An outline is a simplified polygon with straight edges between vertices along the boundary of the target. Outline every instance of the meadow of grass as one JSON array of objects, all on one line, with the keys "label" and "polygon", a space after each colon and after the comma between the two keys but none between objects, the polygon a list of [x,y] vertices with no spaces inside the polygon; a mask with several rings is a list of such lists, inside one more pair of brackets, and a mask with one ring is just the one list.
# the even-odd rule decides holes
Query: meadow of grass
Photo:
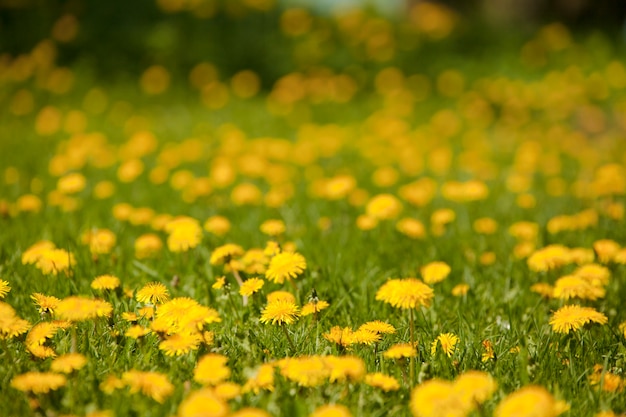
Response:
[{"label": "meadow of grass", "polygon": [[[393,23],[363,10],[323,18],[298,7],[278,11],[275,33],[294,67],[270,82],[250,67],[225,75],[209,60],[199,61],[184,75],[164,63],[147,66],[141,73],[113,81],[100,80],[81,63],[62,67],[56,59],[80,32],[80,19],[62,14],[46,37],[25,54],[0,56],[0,415],[5,416],[393,416],[615,416],[626,412],[624,389],[626,318],[624,195],[626,191],[626,64],[618,58],[620,48],[600,34],[576,35],[557,22],[506,48],[489,50],[479,62],[464,62],[451,54],[418,68],[409,58],[458,45],[459,18],[445,8],[419,3],[405,21]],[[164,13],[208,13],[199,2],[158,1]],[[243,1],[248,13],[269,13],[265,1]],[[336,65],[336,57],[349,57],[347,64]]]}]

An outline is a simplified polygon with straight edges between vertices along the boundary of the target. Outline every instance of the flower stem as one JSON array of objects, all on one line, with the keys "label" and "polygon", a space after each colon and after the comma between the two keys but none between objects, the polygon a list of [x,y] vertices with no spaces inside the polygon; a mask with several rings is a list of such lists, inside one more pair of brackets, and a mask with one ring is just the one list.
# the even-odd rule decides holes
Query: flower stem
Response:
[{"label": "flower stem", "polygon": [[[239,273],[236,269],[233,268],[232,271],[233,275],[238,283],[240,288],[243,284],[243,281]],[[248,298],[247,296],[243,296],[243,306],[247,306],[248,302]]]},{"label": "flower stem", "polygon": [[[414,322],[413,309],[410,309],[410,342],[412,347],[415,347],[414,330]],[[410,358],[409,364],[410,370],[410,381],[411,385],[414,384],[414,375],[415,359],[412,355]]]},{"label": "flower stem", "polygon": [[284,324],[279,325],[282,329],[285,335],[294,354],[295,354],[296,349],[294,344]]},{"label": "flower stem", "polygon": [[76,353],[77,351],[77,338],[76,323],[72,323],[74,324],[71,327],[71,345],[70,352],[72,353]]}]

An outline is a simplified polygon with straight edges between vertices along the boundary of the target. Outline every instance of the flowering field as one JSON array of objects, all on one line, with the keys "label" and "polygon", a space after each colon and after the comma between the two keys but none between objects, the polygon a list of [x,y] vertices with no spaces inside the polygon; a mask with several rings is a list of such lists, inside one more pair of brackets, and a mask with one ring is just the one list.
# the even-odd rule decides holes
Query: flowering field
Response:
[{"label": "flowering field", "polygon": [[[420,416],[616,416],[626,412],[625,378],[626,334],[626,230],[624,226],[626,182],[626,64],[618,58],[621,49],[601,34],[579,35],[554,22],[477,62],[454,57],[464,30],[460,16],[440,6],[419,2],[399,24],[360,9],[324,17],[302,8],[276,9],[267,1],[246,1],[234,9],[215,1],[157,1],[159,14],[207,21],[275,16],[272,25],[286,70],[272,78],[248,66],[229,72],[210,60],[198,60],[186,71],[156,61],[115,81],[99,78],[80,61],[64,65],[63,54],[84,30],[79,17],[67,12],[55,19],[48,34],[25,53],[0,55],[0,403],[1,416]],[[414,66],[410,57],[433,56],[440,49],[443,57]]]}]

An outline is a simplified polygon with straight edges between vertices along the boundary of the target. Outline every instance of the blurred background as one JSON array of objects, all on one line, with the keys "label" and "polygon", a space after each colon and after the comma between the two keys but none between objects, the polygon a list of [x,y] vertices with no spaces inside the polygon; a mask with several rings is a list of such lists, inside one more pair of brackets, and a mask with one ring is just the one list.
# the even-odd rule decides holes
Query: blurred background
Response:
[{"label": "blurred background", "polygon": [[[31,57],[36,49],[41,57],[51,55],[56,65],[70,67],[97,80],[134,79],[152,65],[163,65],[174,78],[186,78],[199,63],[206,63],[203,76],[210,79],[212,70],[220,77],[228,77],[250,68],[260,79],[260,87],[267,90],[286,74],[322,67],[331,71],[345,72],[358,81],[369,72],[393,65],[406,73],[438,71],[451,65],[478,65],[483,54],[504,53],[514,45],[516,55],[521,47],[529,67],[540,66],[545,49],[565,48],[571,37],[591,33],[602,38],[602,44],[622,49],[625,36],[626,1],[608,0],[444,0],[440,1],[396,0],[127,0],[92,1],[85,0],[0,0],[0,61],[9,62],[22,55]],[[551,27],[539,43],[532,37],[540,28]]]}]

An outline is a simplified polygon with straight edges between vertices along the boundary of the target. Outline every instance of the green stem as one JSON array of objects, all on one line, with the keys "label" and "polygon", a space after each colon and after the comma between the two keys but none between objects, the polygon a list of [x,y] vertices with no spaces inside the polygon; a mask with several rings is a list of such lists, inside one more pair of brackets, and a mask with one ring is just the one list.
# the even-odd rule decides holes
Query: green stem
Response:
[{"label": "green stem", "polygon": [[295,354],[296,349],[294,344],[284,324],[279,325],[282,329],[288,341],[293,353]]},{"label": "green stem", "polygon": [[[414,330],[414,322],[413,309],[410,309],[410,342],[412,347],[415,347]],[[412,386],[414,383],[414,376],[415,360],[414,356],[411,356],[410,359],[409,363],[410,371],[410,382]]]},{"label": "green stem", "polygon": [[72,323],[74,324],[71,327],[71,345],[70,352],[72,353],[76,353],[77,351],[77,338],[76,323]]}]

